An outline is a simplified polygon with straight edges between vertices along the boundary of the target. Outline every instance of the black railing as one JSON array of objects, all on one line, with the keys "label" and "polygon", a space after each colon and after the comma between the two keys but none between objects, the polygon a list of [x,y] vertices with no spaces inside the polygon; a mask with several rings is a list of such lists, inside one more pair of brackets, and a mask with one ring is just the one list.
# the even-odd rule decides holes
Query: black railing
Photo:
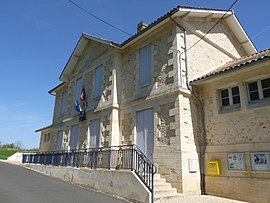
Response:
[{"label": "black railing", "polygon": [[145,185],[149,190],[152,194],[152,201],[153,203],[154,180],[154,175],[157,171],[156,167],[141,151],[136,145],[128,145],[124,146],[116,146],[105,148],[92,148],[76,150],[69,150],[42,152],[23,154],[23,163],[48,165],[59,166],[85,167],[93,169],[99,168],[116,169],[116,170],[123,169],[129,169],[135,172],[135,173]]}]

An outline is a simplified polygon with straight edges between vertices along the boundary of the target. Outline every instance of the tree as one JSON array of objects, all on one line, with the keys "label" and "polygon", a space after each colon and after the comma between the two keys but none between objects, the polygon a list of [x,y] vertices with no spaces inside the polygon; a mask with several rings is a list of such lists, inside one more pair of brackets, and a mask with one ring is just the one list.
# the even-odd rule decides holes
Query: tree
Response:
[{"label": "tree", "polygon": [[20,141],[16,141],[14,144],[14,147],[18,149],[22,149],[23,148],[23,144],[22,141],[18,140]]}]

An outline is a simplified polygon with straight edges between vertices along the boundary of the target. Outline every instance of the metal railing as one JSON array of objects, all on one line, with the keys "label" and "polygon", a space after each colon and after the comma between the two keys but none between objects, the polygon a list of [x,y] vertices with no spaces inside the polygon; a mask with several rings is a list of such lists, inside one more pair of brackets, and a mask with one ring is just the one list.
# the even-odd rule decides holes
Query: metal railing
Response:
[{"label": "metal railing", "polygon": [[23,154],[23,163],[35,164],[50,165],[57,166],[86,167],[92,169],[102,168],[109,169],[117,169],[115,170],[124,169],[129,169],[134,172],[145,185],[152,194],[152,203],[154,196],[154,175],[157,170],[156,166],[146,157],[136,145],[126,145],[124,146],[115,146],[104,148],[92,148],[73,150],[68,150],[43,152],[31,153]]}]

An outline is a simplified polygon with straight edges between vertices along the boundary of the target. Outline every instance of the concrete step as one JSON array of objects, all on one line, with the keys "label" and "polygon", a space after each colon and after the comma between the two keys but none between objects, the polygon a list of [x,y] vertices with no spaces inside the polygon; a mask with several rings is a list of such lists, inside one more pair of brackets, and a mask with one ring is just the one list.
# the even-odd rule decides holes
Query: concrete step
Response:
[{"label": "concrete step", "polygon": [[171,185],[169,183],[165,183],[161,182],[163,183],[154,184],[155,190],[156,191],[164,190],[165,189],[166,191],[167,188],[171,188]]},{"label": "concrete step", "polygon": [[154,197],[158,198],[163,197],[177,195],[178,193],[177,194],[176,189],[174,190],[171,188],[165,188],[167,189],[159,190],[160,191],[155,190],[154,195]]},{"label": "concrete step", "polygon": [[155,198],[157,197],[154,198],[154,203],[179,203],[182,199],[183,201],[183,196],[181,194],[177,193],[178,194],[164,197]]},{"label": "concrete step", "polygon": [[170,183],[167,183],[165,179],[160,176],[160,174],[156,174],[154,177],[154,199],[155,203],[178,203],[180,199],[182,199],[183,198],[181,194],[177,193],[177,192],[176,188],[172,188]]},{"label": "concrete step", "polygon": [[160,178],[156,177],[158,178],[154,177],[154,184],[165,183],[166,183],[166,180],[162,178]]}]

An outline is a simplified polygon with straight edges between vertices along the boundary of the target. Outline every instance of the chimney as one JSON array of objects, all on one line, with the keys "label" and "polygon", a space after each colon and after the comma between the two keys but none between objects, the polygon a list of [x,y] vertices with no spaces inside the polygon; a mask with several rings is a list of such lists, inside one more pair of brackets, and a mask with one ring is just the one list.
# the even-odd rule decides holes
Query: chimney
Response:
[{"label": "chimney", "polygon": [[142,21],[138,23],[137,26],[137,33],[139,33],[144,30],[144,29],[148,27],[148,24]]}]

